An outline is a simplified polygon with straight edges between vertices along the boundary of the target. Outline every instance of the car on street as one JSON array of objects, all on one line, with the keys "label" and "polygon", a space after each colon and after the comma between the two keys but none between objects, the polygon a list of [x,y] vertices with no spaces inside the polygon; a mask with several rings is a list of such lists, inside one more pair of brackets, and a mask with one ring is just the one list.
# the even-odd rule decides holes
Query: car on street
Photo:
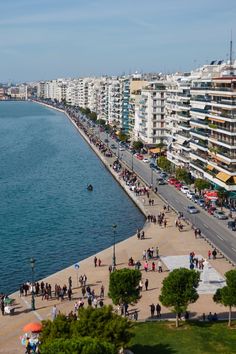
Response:
[{"label": "car on street", "polygon": [[203,199],[199,199],[197,203],[200,207],[204,207],[205,205],[205,200]]},{"label": "car on street", "polygon": [[225,215],[225,213],[223,211],[215,210],[213,214],[213,217],[214,215],[217,219],[224,220],[228,219],[227,215]]},{"label": "car on street", "polygon": [[107,143],[110,141],[108,139],[104,139],[104,142]]},{"label": "car on street", "polygon": [[190,198],[188,199],[193,200],[193,198],[195,195],[196,194],[192,191],[188,191],[190,192],[187,192],[186,196],[187,194],[187,198]]},{"label": "car on street", "polygon": [[176,182],[178,182],[175,178],[171,177],[168,179],[168,183],[172,185],[175,185]]},{"label": "car on street", "polygon": [[199,211],[195,206],[191,206],[191,205],[187,207],[187,212],[191,214],[195,214],[199,213]]},{"label": "car on street", "polygon": [[166,183],[167,182],[163,179],[159,179],[158,181],[158,185],[165,185]]},{"label": "car on street", "polygon": [[195,204],[196,202],[197,204],[200,199],[200,197],[199,196],[195,194],[192,199],[193,202],[194,200]]},{"label": "car on street", "polygon": [[111,144],[110,148],[113,149],[117,149],[117,146],[113,144]]},{"label": "car on street", "polygon": [[227,225],[229,229],[233,230],[231,231],[236,231],[236,222],[234,221],[228,221]]},{"label": "car on street", "polygon": [[180,190],[182,193],[187,194],[189,192],[189,188],[186,186],[182,186]]},{"label": "car on street", "polygon": [[144,159],[142,158],[144,158],[142,154],[138,153],[137,153],[134,155],[137,159],[142,160]]},{"label": "car on street", "polygon": [[151,169],[152,168],[156,167],[156,166],[152,161],[149,165]]},{"label": "car on street", "polygon": [[175,183],[174,185],[177,190],[180,190],[182,187],[184,185],[180,182]]},{"label": "car on street", "polygon": [[143,161],[143,162],[148,163],[150,162],[148,158],[144,158]]},{"label": "car on street", "polygon": [[121,146],[119,148],[120,151],[125,151],[126,150],[125,147]]},{"label": "car on street", "polygon": [[160,175],[161,178],[166,179],[168,177],[167,173],[163,172],[161,172]]}]

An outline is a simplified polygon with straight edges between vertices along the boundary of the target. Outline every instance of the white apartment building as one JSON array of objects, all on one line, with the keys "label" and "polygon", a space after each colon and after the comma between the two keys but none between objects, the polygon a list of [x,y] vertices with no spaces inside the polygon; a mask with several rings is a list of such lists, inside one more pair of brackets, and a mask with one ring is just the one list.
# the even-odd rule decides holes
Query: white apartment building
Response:
[{"label": "white apartment building", "polygon": [[138,116],[136,116],[138,128],[137,134],[139,139],[148,147],[152,147],[161,142],[166,141],[167,137],[167,129],[165,119],[165,101],[166,93],[165,84],[162,80],[150,83],[141,90],[141,98],[139,104]]},{"label": "white apartment building", "polygon": [[119,129],[122,125],[122,90],[123,92],[122,85],[122,81],[118,78],[111,78],[108,82],[108,122],[110,125],[115,126]]}]

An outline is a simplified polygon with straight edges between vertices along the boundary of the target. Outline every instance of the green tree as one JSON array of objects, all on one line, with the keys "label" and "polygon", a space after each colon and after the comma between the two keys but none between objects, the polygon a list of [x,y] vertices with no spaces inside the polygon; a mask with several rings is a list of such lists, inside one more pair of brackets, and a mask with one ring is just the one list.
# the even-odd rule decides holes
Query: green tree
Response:
[{"label": "green tree", "polygon": [[162,169],[167,172],[171,172],[171,163],[166,157],[162,156],[160,156],[157,160],[157,165]]},{"label": "green tree", "polygon": [[139,282],[141,279],[141,272],[138,270],[124,268],[111,273],[110,277],[109,290],[108,296],[111,298],[114,304],[129,304],[133,302],[137,302],[140,297],[139,290]]},{"label": "green tree", "polygon": [[140,151],[143,147],[143,143],[140,141],[134,141],[132,144],[132,145],[135,150]]},{"label": "green tree", "polygon": [[121,131],[121,133],[120,131],[118,136],[119,140],[124,142],[127,141],[128,137],[128,135]]},{"label": "green tree", "polygon": [[99,124],[102,126],[104,126],[106,123],[107,122],[103,119],[98,119],[97,122]]},{"label": "green tree", "polygon": [[186,311],[189,304],[196,302],[199,296],[196,290],[198,286],[200,278],[200,273],[194,270],[189,270],[184,268],[180,268],[172,271],[163,281],[163,286],[161,290],[161,294],[159,298],[162,304],[167,307],[171,307],[173,312],[176,314],[176,328],[179,324],[178,314]]},{"label": "green tree", "polygon": [[[117,350],[122,347],[125,347],[130,340],[132,336],[130,329],[131,329],[131,324],[129,320],[113,312],[112,306],[105,306],[102,308],[95,309],[89,306],[88,308],[80,309],[78,313],[78,320],[68,318],[64,315],[60,315],[53,321],[48,320],[43,322],[43,329],[40,335],[40,342],[42,343],[42,347],[47,348],[49,344],[55,340],[60,339],[64,341],[69,340],[75,340],[88,336],[88,334],[102,342],[112,343]],[[46,348],[44,353],[47,353]],[[86,351],[81,353],[87,353]]]},{"label": "green tree", "polygon": [[202,190],[210,188],[210,183],[206,180],[199,178],[197,178],[194,183],[195,187],[199,192],[200,194],[202,191]]},{"label": "green tree", "polygon": [[94,112],[90,112],[88,115],[89,119],[95,122],[97,119],[97,114]]},{"label": "green tree", "polygon": [[179,167],[179,168],[176,169],[176,178],[181,181],[185,182],[186,184],[190,184],[191,182],[191,177],[189,172],[184,168]]},{"label": "green tree", "polygon": [[229,194],[228,191],[223,188],[220,188],[217,190],[218,200],[221,207],[221,209],[222,209],[224,201],[227,199]]},{"label": "green tree", "polygon": [[86,336],[91,333],[93,337],[101,339],[114,344],[117,349],[125,347],[131,338],[131,331],[130,333],[131,323],[127,319],[122,317],[118,315],[113,312],[112,306],[104,306],[103,308],[93,309],[91,306],[86,309],[83,308],[79,310],[79,321],[73,322],[71,328],[73,337]]},{"label": "green tree", "polygon": [[232,307],[236,306],[236,270],[231,270],[225,273],[226,281],[226,286],[220,289],[217,289],[216,293],[214,294],[213,299],[216,302],[229,307],[228,326],[231,326],[232,308]]},{"label": "green tree", "polygon": [[117,350],[113,344],[102,341],[96,338],[86,337],[81,337],[79,338],[65,339],[61,338],[59,339],[55,339],[51,341],[41,345],[40,350],[40,354],[61,354],[59,353],[68,354],[95,354],[93,353],[100,354],[116,354]]}]

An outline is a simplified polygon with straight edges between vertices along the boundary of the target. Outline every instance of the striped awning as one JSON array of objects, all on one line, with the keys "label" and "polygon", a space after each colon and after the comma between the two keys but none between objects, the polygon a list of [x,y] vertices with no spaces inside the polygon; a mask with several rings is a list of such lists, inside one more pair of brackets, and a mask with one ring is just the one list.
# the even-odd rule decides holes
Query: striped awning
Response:
[{"label": "striped awning", "polygon": [[231,175],[229,175],[223,172],[219,172],[216,176],[216,178],[220,179],[221,181],[225,182],[231,178]]}]

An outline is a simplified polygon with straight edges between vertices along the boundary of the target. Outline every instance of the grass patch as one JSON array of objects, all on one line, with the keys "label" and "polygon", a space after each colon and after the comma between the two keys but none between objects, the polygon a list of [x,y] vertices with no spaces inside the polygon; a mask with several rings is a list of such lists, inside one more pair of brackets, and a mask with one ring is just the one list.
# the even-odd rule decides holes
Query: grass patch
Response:
[{"label": "grass patch", "polygon": [[234,322],[232,328],[227,328],[227,322],[208,323],[198,322],[181,323],[179,328],[175,328],[175,324],[168,322],[148,322],[135,324],[133,330],[134,336],[130,343],[129,348],[136,354],[208,354],[212,353],[229,354],[236,353],[236,329]]}]

